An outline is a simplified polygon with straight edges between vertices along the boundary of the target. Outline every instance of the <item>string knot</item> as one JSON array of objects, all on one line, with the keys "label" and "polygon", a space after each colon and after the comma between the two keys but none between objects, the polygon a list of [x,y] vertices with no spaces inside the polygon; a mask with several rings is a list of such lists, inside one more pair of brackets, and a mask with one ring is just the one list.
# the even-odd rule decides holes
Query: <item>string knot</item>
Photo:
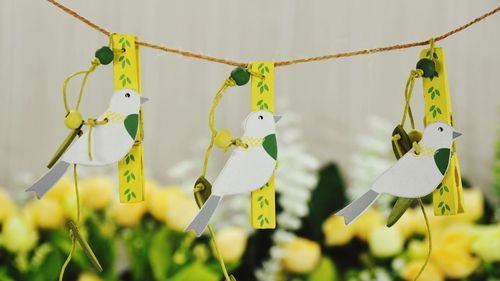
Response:
[{"label": "string knot", "polygon": [[95,126],[102,125],[108,123],[108,118],[104,118],[104,119],[100,121],[94,118],[88,118],[87,122],[84,124],[89,126],[88,141],[88,152],[89,160],[93,160],[92,153],[92,149],[91,142],[93,129]]},{"label": "string knot", "polygon": [[416,155],[420,155],[421,151],[421,148],[419,144],[417,143],[419,142],[414,141],[412,145],[414,150],[414,152]]}]

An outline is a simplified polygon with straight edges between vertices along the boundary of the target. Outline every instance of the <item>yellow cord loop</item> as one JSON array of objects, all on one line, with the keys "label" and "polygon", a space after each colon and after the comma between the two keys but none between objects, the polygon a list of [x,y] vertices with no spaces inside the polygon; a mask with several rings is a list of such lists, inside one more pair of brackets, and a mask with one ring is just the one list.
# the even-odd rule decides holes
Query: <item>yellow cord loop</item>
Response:
[{"label": "yellow cord loop", "polygon": [[64,80],[63,87],[63,95],[64,105],[67,113],[69,113],[70,109],[68,105],[67,96],[67,87],[70,80],[75,77],[79,75],[84,75],[80,88],[80,89],[77,101],[75,108],[76,111],[78,111],[83,93],[84,88],[89,74],[93,72],[100,63],[100,62],[96,57],[95,59],[91,61],[91,65],[89,69],[84,71],[80,71],[73,74],[69,76]]},{"label": "yellow cord loop", "polygon": [[223,96],[225,92],[228,88],[236,85],[236,82],[229,76],[224,82],[214,98],[214,100],[208,116],[208,124],[211,131],[211,140],[209,145],[206,150],[203,167],[202,174],[205,178],[207,169],[209,157],[214,144],[217,133],[215,126],[215,110]]},{"label": "yellow cord loop", "polygon": [[107,124],[108,122],[108,118],[104,118],[103,120],[99,121],[97,119],[93,118],[89,118],[87,122],[84,123],[84,125],[88,125],[89,126],[88,141],[88,152],[89,160],[91,160],[93,159],[92,154],[92,149],[91,142],[93,129],[95,126]]},{"label": "yellow cord loop", "polygon": [[[228,130],[224,129],[217,131],[215,127],[215,111],[223,96],[227,89],[236,85],[235,79],[227,77],[215,96],[208,117],[208,123],[211,133],[211,140],[206,150],[202,173],[202,177],[205,177],[207,170],[209,157],[214,144],[226,150],[232,145],[242,146],[245,145],[239,138],[233,139],[231,134]],[[208,225],[208,229],[210,234],[213,247],[223,272],[226,281],[236,281],[233,275],[229,275],[216,241],[216,235],[211,225]],[[195,194],[201,191],[205,188],[202,184],[199,184],[194,187]]]}]

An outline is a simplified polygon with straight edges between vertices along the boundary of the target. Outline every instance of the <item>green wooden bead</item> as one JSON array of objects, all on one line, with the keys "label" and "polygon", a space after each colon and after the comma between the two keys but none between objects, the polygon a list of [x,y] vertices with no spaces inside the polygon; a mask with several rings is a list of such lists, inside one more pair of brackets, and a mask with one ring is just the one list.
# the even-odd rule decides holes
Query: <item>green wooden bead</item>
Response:
[{"label": "green wooden bead", "polygon": [[418,60],[416,67],[417,69],[421,69],[423,71],[423,75],[422,76],[426,78],[430,78],[434,76],[435,76],[436,71],[435,64],[432,60],[425,58]]},{"label": "green wooden bead", "polygon": [[95,57],[99,60],[101,64],[106,65],[112,62],[113,60],[113,56],[114,56],[113,52],[110,47],[104,46],[102,48],[98,49],[95,53]]},{"label": "green wooden bead", "polygon": [[231,77],[239,87],[240,86],[247,84],[250,78],[250,74],[248,70],[246,68],[238,67],[231,72]]}]

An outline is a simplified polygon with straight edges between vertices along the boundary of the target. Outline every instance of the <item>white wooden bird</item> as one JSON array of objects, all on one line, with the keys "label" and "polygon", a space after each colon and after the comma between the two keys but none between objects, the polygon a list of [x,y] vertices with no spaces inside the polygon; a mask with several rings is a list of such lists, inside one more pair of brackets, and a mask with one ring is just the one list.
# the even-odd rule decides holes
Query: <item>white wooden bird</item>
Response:
[{"label": "white wooden bird", "polygon": [[25,191],[35,191],[38,200],[53,187],[65,173],[70,164],[76,164],[88,166],[102,166],[115,163],[122,159],[128,152],[134,143],[139,127],[139,112],[141,104],[149,99],[140,96],[138,93],[130,89],[122,89],[113,93],[110,102],[109,108],[96,120],[101,121],[107,119],[107,123],[94,127],[91,134],[90,143],[92,157],[89,157],[89,131],[87,131],[69,147],[58,162],[44,175],[39,179],[29,188]]},{"label": "white wooden bird", "polygon": [[381,194],[385,193],[404,198],[415,198],[422,197],[434,191],[442,181],[448,169],[451,155],[451,149],[453,140],[462,134],[455,131],[453,127],[443,122],[435,122],[430,124],[425,128],[422,139],[419,143],[420,149],[418,155],[413,148],[400,158],[392,167],[387,170],[378,178],[374,182],[370,190],[347,206],[335,214],[343,217],[344,215],[345,224],[349,224],[370,207]]},{"label": "white wooden bird", "polygon": [[244,134],[241,141],[248,146],[247,148],[237,147],[232,153],[230,157],[214,182],[212,189],[212,193],[202,207],[197,215],[184,231],[194,230],[199,237],[207,226],[218,205],[224,196],[241,193],[249,193],[265,185],[271,177],[276,167],[278,150],[276,137],[275,124],[282,116],[273,116],[273,114],[265,110],[261,110],[250,113],[244,122]]}]

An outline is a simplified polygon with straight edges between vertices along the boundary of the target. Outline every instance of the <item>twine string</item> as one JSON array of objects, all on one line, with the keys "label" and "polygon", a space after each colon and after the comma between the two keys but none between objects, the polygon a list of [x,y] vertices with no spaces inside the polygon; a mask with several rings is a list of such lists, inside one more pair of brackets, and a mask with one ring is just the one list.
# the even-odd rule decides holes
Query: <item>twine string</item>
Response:
[{"label": "twine string", "polygon": [[[367,49],[336,53],[319,56],[308,57],[274,62],[275,67],[280,67],[304,63],[322,61],[347,57],[359,56],[411,48],[430,44],[432,40],[425,40],[391,45]],[[136,41],[136,44],[146,47],[169,53],[180,55],[186,57],[239,67],[247,67],[249,63],[229,59],[221,58],[193,52],[160,45],[144,41]],[[50,3],[76,19],[84,23],[95,30],[109,37],[112,33],[73,10],[55,0],[46,0]],[[436,42],[443,40],[462,31],[483,20],[495,14],[500,11],[500,5],[484,14],[456,28],[441,35],[433,37]]]}]

